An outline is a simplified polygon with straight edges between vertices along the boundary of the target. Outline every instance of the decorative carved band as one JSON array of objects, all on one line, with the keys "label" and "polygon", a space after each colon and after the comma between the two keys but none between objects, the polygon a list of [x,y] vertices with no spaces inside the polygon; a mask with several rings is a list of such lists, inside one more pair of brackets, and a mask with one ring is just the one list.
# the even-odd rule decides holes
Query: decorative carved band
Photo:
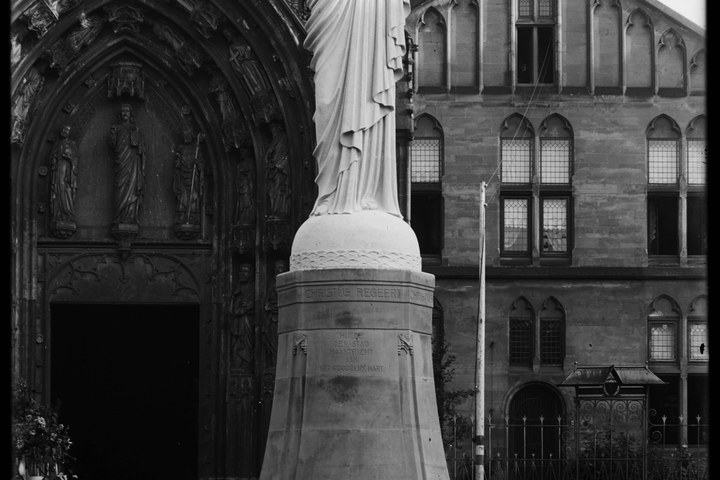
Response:
[{"label": "decorative carved band", "polygon": [[290,270],[317,270],[337,268],[369,268],[380,269],[421,271],[422,261],[420,256],[395,252],[384,252],[373,250],[335,250],[333,251],[315,251],[292,254],[290,258]]},{"label": "decorative carved band", "polygon": [[413,355],[414,349],[412,339],[409,334],[399,334],[398,337],[399,342],[398,343],[398,356],[404,351],[409,355]]}]

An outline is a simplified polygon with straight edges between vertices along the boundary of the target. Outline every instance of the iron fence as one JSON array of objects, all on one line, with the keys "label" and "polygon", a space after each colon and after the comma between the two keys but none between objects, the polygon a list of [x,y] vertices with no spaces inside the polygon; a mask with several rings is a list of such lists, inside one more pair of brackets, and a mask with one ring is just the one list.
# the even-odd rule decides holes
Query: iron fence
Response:
[{"label": "iron fence", "polygon": [[[548,419],[541,417],[533,419],[525,417],[514,423],[507,417],[498,423],[489,418],[485,428],[485,479],[491,480],[710,480],[708,450],[709,424],[698,416],[689,423],[681,419],[673,423],[665,416],[660,423],[654,423],[644,418],[638,422],[627,422],[610,425],[599,425],[580,415],[574,419],[567,420],[560,417]],[[446,443],[446,459],[451,480],[473,480],[475,466],[471,433],[452,428],[452,436]],[[678,443],[683,438],[686,444]]]}]

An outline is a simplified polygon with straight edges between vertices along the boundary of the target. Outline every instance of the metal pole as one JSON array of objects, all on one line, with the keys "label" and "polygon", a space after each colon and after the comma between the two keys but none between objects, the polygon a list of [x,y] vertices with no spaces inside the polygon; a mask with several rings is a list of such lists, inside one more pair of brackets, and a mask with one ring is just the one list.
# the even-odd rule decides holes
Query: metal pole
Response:
[{"label": "metal pole", "polygon": [[475,434],[474,438],[476,463],[475,480],[484,480],[484,461],[485,453],[484,448],[485,390],[485,197],[486,183],[481,181],[480,188],[481,195],[479,209],[479,294],[476,355],[476,371]]}]

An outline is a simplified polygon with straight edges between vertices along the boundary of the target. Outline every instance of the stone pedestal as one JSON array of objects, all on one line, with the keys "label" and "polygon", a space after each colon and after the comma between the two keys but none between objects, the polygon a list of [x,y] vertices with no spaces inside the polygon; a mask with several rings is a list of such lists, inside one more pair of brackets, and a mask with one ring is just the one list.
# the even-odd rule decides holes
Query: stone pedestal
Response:
[{"label": "stone pedestal", "polygon": [[279,334],[277,366],[273,404],[261,480],[297,479],[308,480],[393,480],[448,479],[435,398],[431,343],[434,276],[419,271],[370,268],[333,268],[291,271],[278,276]]}]

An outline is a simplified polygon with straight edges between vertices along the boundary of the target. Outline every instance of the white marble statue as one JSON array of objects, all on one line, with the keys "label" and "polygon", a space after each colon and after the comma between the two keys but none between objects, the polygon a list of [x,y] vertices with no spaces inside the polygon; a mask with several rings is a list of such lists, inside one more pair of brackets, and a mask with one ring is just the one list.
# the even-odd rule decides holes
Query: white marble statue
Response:
[{"label": "white marble statue", "polygon": [[318,165],[317,184],[319,194],[311,215],[352,213],[365,210],[382,211],[401,218],[397,197],[395,150],[395,84],[403,74],[402,60],[405,51],[404,32],[405,19],[410,10],[410,0],[309,0],[311,12],[307,25],[307,35],[304,46],[313,53],[311,64],[314,74],[316,98],[316,110],[314,116],[317,144],[314,155]]}]

